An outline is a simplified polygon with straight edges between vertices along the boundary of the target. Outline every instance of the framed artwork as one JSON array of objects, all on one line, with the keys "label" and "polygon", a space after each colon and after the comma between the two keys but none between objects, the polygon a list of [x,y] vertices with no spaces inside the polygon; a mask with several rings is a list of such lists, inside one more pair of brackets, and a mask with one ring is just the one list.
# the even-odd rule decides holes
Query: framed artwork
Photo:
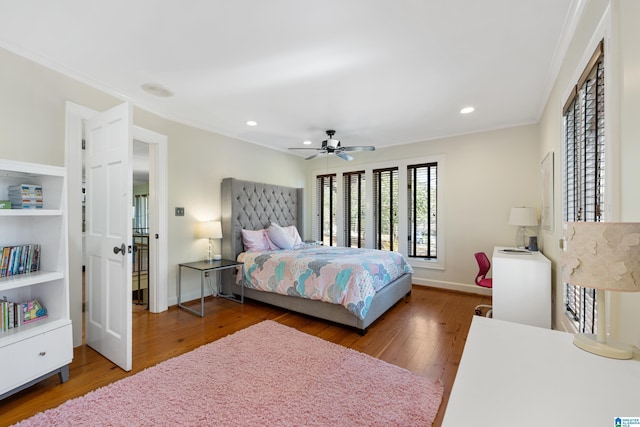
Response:
[{"label": "framed artwork", "polygon": [[552,150],[545,157],[542,162],[541,168],[542,174],[542,201],[541,224],[542,229],[548,231],[553,231],[554,227],[554,194],[553,196],[554,188],[554,154]]}]

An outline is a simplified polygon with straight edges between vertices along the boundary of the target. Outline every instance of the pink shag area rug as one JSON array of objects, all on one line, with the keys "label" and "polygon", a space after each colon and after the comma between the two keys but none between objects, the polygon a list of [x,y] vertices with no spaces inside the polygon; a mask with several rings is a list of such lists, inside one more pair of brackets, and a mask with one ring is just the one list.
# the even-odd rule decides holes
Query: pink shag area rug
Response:
[{"label": "pink shag area rug", "polygon": [[272,321],[264,321],[250,327],[77,398],[20,422],[19,426],[242,426],[347,426],[431,426],[442,399],[443,388],[440,383],[356,351],[323,340]]}]

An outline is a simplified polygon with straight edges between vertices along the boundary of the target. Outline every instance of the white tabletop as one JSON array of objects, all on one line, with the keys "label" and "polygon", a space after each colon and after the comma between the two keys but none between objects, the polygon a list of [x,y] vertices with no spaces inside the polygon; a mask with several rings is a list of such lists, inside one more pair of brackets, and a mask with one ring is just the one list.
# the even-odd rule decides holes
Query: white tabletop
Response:
[{"label": "white tabletop", "polygon": [[573,334],[476,316],[473,320],[443,422],[443,427],[484,426],[498,427],[555,426],[614,426],[615,417],[640,417],[640,358],[638,354],[631,360],[614,360],[591,354],[573,346]]}]

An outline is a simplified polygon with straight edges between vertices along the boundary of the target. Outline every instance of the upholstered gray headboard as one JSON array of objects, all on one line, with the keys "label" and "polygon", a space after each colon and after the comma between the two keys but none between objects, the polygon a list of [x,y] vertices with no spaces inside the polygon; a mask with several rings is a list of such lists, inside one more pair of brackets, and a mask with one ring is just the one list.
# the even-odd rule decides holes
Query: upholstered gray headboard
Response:
[{"label": "upholstered gray headboard", "polygon": [[221,216],[223,236],[222,247],[222,258],[235,260],[238,254],[243,251],[243,246],[241,233],[242,229],[258,230],[269,226],[272,221],[282,226],[295,225],[301,234],[303,233],[303,214],[302,209],[303,189],[238,180],[233,178],[225,178],[222,182],[221,190],[222,208]]}]

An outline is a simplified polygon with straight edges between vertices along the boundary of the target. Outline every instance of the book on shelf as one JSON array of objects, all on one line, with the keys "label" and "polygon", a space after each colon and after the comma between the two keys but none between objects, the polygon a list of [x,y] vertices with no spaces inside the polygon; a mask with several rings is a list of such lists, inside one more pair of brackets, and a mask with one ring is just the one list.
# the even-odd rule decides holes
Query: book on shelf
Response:
[{"label": "book on shelf", "polygon": [[37,271],[40,269],[40,245],[36,244],[27,244],[23,245],[3,246],[1,251],[0,272],[0,277],[5,277]]},{"label": "book on shelf", "polygon": [[12,209],[41,209],[43,206],[43,195],[42,186],[37,184],[18,184],[8,186],[8,194]]},{"label": "book on shelf", "polygon": [[41,304],[37,299],[31,301],[19,303],[8,301],[5,296],[0,302],[0,332],[4,332],[14,328],[18,328],[23,325],[47,318],[48,316],[47,310]]},{"label": "book on shelf", "polygon": [[2,248],[2,257],[0,265],[0,276],[3,277],[7,275],[9,259],[10,257],[11,246],[7,246]]},{"label": "book on shelf", "polygon": [[40,304],[38,300],[35,300],[27,302],[21,304],[21,313],[22,323],[25,324],[40,320],[47,317],[47,310]]}]

